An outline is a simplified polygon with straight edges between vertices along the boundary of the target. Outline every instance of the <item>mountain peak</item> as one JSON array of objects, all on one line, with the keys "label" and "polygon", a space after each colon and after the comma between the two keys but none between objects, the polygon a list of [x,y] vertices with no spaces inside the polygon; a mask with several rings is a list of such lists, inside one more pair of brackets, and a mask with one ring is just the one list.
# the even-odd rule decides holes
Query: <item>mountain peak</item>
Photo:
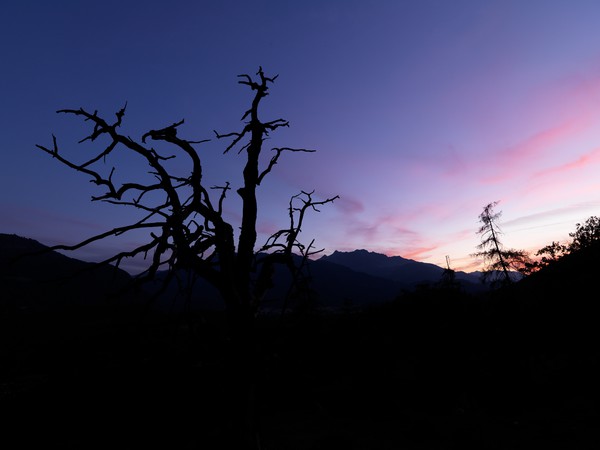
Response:
[{"label": "mountain peak", "polygon": [[399,256],[387,256],[387,255],[363,249],[358,249],[348,252],[338,251],[334,251],[331,255],[320,258],[325,261],[333,262],[344,265],[366,265],[375,270],[379,266],[387,267],[392,263],[395,265],[402,264],[411,261]]}]

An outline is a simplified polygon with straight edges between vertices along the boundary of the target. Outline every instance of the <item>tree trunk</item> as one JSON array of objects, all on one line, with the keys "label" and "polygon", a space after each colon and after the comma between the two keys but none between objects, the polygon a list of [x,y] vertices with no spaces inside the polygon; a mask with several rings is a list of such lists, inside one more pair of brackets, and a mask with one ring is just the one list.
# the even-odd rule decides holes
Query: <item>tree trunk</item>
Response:
[{"label": "tree trunk", "polygon": [[255,395],[258,369],[254,316],[250,308],[240,304],[228,308],[227,314],[228,338],[226,349],[224,388],[226,397],[226,415],[227,425],[226,448],[245,450],[260,450],[258,420]]}]

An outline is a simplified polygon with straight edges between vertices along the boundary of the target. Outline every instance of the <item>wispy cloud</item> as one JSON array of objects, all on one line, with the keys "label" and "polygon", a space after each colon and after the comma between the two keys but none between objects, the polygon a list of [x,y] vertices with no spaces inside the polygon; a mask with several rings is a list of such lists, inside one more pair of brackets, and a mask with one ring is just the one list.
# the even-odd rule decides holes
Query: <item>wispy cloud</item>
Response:
[{"label": "wispy cloud", "polygon": [[600,201],[598,202],[590,202],[576,203],[563,207],[544,211],[532,214],[522,216],[503,222],[504,227],[522,230],[523,229],[533,229],[551,225],[556,222],[561,222],[566,217],[596,209],[600,209]]},{"label": "wispy cloud", "polygon": [[61,214],[46,209],[19,205],[4,205],[2,208],[5,213],[0,220],[0,227],[7,232],[11,231],[22,236],[30,236],[31,234],[40,235],[56,236],[56,232],[62,230],[77,229],[82,236],[86,230],[91,234],[104,231],[103,226],[93,221],[83,220],[79,217],[66,214]]},{"label": "wispy cloud", "polygon": [[480,181],[485,184],[495,184],[510,180],[527,172],[533,168],[538,167],[543,158],[560,144],[564,144],[568,139],[575,136],[590,125],[590,117],[581,117],[554,126],[550,128],[537,132],[514,146],[496,152],[490,159],[480,160],[480,164],[493,171],[493,175],[482,177]]},{"label": "wispy cloud", "polygon": [[598,147],[585,154],[563,164],[544,170],[538,172],[534,174],[534,177],[546,177],[551,178],[556,175],[561,175],[568,174],[576,170],[585,168],[591,165],[596,165],[600,163],[600,147]]},{"label": "wispy cloud", "polygon": [[[339,209],[342,213],[351,215],[363,212],[365,208],[362,202],[356,198],[347,195],[343,195],[338,199],[336,199],[334,203],[335,207]],[[334,196],[328,197],[330,198]]]}]

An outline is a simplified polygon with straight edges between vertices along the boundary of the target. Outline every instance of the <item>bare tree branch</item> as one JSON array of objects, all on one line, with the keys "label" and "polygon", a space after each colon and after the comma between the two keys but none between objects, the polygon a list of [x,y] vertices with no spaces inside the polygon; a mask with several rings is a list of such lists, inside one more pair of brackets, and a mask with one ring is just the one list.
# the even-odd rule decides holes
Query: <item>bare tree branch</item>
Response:
[{"label": "bare tree branch", "polygon": [[[245,159],[242,184],[235,189],[242,199],[241,220],[235,227],[223,217],[224,203],[231,187],[229,182],[211,187],[210,191],[218,191],[215,209],[207,188],[203,183],[203,164],[195,146],[209,140],[188,140],[179,136],[184,118],[160,129],[152,129],[143,134],[139,142],[119,132],[122,126],[127,104],[117,112],[114,122],[107,122],[96,111],[90,112],[83,109],[62,109],[57,112],[81,118],[92,125],[90,133],[78,142],[95,142],[101,137],[109,142],[80,164],[60,152],[55,135],[51,147],[36,146],[62,164],[91,178],[91,182],[106,191],[94,196],[92,200],[132,208],[144,216],[130,224],[100,233],[73,245],[55,245],[49,250],[76,250],[104,239],[133,231],[150,230],[148,241],[132,249],[125,249],[105,259],[101,264],[113,264],[117,267],[127,258],[143,256],[148,265],[135,279],[140,282],[154,279],[159,270],[166,270],[166,276],[159,292],[164,292],[171,282],[180,280],[179,272],[190,279],[203,278],[219,290],[226,309],[232,352],[229,356],[231,364],[228,374],[231,385],[247,383],[246,379],[237,376],[241,373],[253,373],[253,322],[263,296],[272,283],[274,264],[282,264],[291,270],[294,285],[306,287],[307,280],[301,273],[308,258],[315,253],[312,240],[307,248],[298,240],[308,210],[319,212],[319,206],[334,202],[339,195],[320,201],[313,199],[313,192],[302,191],[290,199],[288,207],[289,227],[271,235],[256,253],[258,207],[257,188],[278,162],[282,152],[315,152],[304,148],[277,147],[266,168],[260,168],[262,147],[269,134],[282,127],[289,127],[289,122],[281,118],[269,121],[260,121],[258,108],[278,76],[267,77],[260,66],[255,77],[245,74],[238,76],[238,83],[248,87],[254,92],[250,107],[242,116],[244,123],[241,131],[221,134],[213,130],[218,140],[225,138],[231,139],[223,154],[236,147]],[[151,179],[131,179],[121,183],[116,181],[116,169],[98,168],[97,163],[106,161],[117,150],[138,157],[145,169],[137,174]],[[174,171],[165,162],[177,157],[185,157],[189,165],[184,173]],[[292,255],[296,252],[302,256],[302,263],[297,268]],[[252,411],[246,404],[233,407],[239,411]],[[245,424],[237,424],[242,434],[251,428]],[[157,149],[148,146],[150,139],[163,147]],[[172,149],[170,154],[164,153],[163,146]],[[266,252],[266,256],[256,257],[260,252]],[[185,287],[190,296],[190,284]],[[250,442],[255,435],[246,437]],[[251,396],[239,396],[245,400]]]},{"label": "bare tree branch", "polygon": [[273,148],[272,150],[276,151],[276,153],[271,159],[268,166],[259,176],[257,180],[257,185],[261,185],[260,184],[265,175],[269,173],[276,164],[277,164],[279,157],[283,151],[300,152],[305,152],[310,153],[315,152],[315,150],[301,149],[296,149],[285,147],[281,148]]}]

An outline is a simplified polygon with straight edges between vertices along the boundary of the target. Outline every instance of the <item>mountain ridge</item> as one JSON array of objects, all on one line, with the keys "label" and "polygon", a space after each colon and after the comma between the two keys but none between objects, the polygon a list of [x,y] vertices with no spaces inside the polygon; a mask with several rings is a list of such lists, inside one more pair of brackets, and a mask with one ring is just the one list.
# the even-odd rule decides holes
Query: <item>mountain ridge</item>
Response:
[{"label": "mountain ridge", "polygon": [[116,300],[120,293],[132,280],[132,276],[125,271],[112,266],[102,266],[77,259],[49,249],[49,247],[33,239],[13,234],[0,233],[0,292],[2,299],[0,305],[5,309],[33,310],[37,311],[56,308],[106,305]]},{"label": "mountain ridge", "polygon": [[[444,269],[433,264],[420,262],[397,256],[392,257],[362,249],[349,252],[336,251],[330,255],[308,261],[306,276],[310,278],[310,302],[318,307],[327,309],[351,306],[362,307],[394,300],[404,292],[413,290],[424,285],[433,285],[441,281]],[[78,260],[54,251],[46,251],[49,247],[30,238],[14,235],[0,234],[0,249],[2,256],[0,260],[3,264],[3,282],[7,284],[10,278],[21,277],[21,285],[35,273],[35,279],[43,279],[91,267],[93,263]],[[291,277],[282,267],[275,272],[274,288],[264,297],[265,309],[280,309],[287,298]],[[194,307],[217,309],[221,303],[217,291],[204,280],[198,280],[194,286]],[[466,292],[475,293],[486,290],[486,286],[479,281],[479,273],[455,272],[455,278]],[[121,284],[134,277],[122,270],[103,267],[104,273],[97,272],[97,278],[85,282],[109,285],[108,277],[117,275]],[[22,268],[6,268],[7,256],[41,251],[43,256],[22,263]],[[179,285],[174,282],[158,300],[162,308],[177,308],[176,301]],[[85,288],[80,282],[70,296],[83,296]],[[160,282],[147,285],[148,294],[159,290]]]},{"label": "mountain ridge", "polygon": [[[374,275],[396,279],[399,281],[413,283],[423,281],[427,281],[438,280],[442,275],[446,269],[431,263],[427,263],[405,258],[401,256],[388,256],[383,254],[362,249],[357,249],[349,252],[335,251],[330,255],[323,256],[318,260],[324,260],[348,266],[360,271]],[[457,279],[473,282],[478,282],[477,278],[481,276],[481,272],[476,271],[474,272],[455,271],[455,275]],[[403,274],[396,273],[399,269],[403,269]],[[420,276],[422,280],[418,279]]]}]

